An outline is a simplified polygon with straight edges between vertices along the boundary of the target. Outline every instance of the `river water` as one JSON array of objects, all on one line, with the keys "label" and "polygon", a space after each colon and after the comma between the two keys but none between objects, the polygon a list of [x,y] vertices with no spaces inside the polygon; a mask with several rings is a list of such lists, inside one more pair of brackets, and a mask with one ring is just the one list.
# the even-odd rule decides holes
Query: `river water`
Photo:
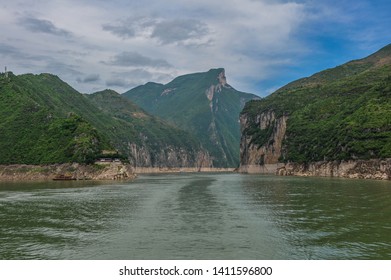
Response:
[{"label": "river water", "polygon": [[0,259],[391,259],[391,181],[369,181],[323,178],[309,178],[230,174],[199,174],[175,174],[143,175],[131,182],[56,182],[34,183],[0,183]]}]

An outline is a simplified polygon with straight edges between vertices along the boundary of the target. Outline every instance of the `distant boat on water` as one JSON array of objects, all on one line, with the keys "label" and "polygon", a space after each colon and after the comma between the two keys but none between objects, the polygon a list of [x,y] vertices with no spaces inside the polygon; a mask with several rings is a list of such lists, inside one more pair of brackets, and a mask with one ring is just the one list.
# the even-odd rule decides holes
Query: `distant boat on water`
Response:
[{"label": "distant boat on water", "polygon": [[71,175],[67,175],[60,174],[58,175],[57,175],[52,179],[55,180],[59,181],[64,180],[76,180],[76,178]]}]

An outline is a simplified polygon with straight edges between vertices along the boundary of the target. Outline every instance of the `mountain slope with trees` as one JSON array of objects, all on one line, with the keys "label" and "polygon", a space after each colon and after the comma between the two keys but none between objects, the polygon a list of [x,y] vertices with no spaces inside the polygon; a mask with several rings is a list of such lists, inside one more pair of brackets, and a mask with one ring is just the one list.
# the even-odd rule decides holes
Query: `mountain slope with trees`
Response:
[{"label": "mountain slope with trees", "polygon": [[306,164],[322,161],[338,161],[380,159],[391,158],[391,44],[377,52],[363,59],[352,61],[340,66],[317,73],[310,77],[295,81],[283,87],[264,99],[247,103],[241,114],[242,128],[241,153],[241,165],[255,165],[273,164],[279,162],[289,162]]}]

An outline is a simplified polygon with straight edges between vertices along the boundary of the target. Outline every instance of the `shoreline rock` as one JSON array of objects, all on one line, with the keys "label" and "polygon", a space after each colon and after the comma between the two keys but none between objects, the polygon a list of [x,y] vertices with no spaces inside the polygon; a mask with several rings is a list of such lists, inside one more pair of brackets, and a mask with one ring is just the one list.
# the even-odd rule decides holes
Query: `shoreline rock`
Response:
[{"label": "shoreline rock", "polygon": [[391,180],[391,159],[371,159],[369,160],[360,160],[338,161],[324,161],[305,164],[291,163],[286,164],[280,167],[276,171],[276,175],[285,176],[306,176],[329,177],[335,177],[359,179]]},{"label": "shoreline rock", "polygon": [[323,161],[304,164],[294,163],[288,163],[286,164],[282,163],[258,165],[241,165],[239,169],[239,173],[258,174],[273,174],[281,176],[292,176],[315,177],[335,177],[359,179],[391,180],[391,158],[387,159],[354,160],[344,161]]},{"label": "shoreline rock", "polygon": [[8,165],[0,165],[0,181],[39,181],[54,180],[56,177],[61,176],[75,180],[105,180],[134,179],[136,176],[132,167],[125,164],[112,162],[112,163],[102,165],[100,164],[95,164],[87,165],[75,163],[56,164],[46,165],[26,165],[22,164]]}]

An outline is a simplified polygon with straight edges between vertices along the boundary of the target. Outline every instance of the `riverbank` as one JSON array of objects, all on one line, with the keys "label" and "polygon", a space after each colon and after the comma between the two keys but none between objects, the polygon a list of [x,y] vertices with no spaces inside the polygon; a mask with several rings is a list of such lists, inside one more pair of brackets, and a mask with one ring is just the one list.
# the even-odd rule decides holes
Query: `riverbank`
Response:
[{"label": "riverbank", "polygon": [[128,179],[134,179],[136,176],[131,166],[120,163],[113,162],[111,163],[102,165],[98,164],[87,165],[75,163],[56,164],[48,165],[0,165],[0,181],[39,181],[60,179],[75,180],[105,180]]},{"label": "riverbank", "polygon": [[239,173],[260,174],[274,174],[282,176],[293,176],[316,177],[338,177],[345,178],[364,179],[387,180],[391,180],[391,159],[373,159],[369,160],[360,160],[338,161],[324,161],[304,164],[294,163],[288,163],[286,164],[282,163],[259,165],[244,165],[239,168]]},{"label": "riverbank", "polygon": [[12,165],[0,165],[0,181],[34,181],[59,180],[108,180],[133,179],[137,177],[137,174],[149,174],[172,173],[193,173],[200,172],[217,173],[232,172],[237,171],[233,168],[179,168],[157,167],[137,167],[135,168],[130,165],[123,164],[120,162],[110,162],[108,163],[103,163],[88,165],[73,163],[45,165],[22,165],[18,164]]}]

